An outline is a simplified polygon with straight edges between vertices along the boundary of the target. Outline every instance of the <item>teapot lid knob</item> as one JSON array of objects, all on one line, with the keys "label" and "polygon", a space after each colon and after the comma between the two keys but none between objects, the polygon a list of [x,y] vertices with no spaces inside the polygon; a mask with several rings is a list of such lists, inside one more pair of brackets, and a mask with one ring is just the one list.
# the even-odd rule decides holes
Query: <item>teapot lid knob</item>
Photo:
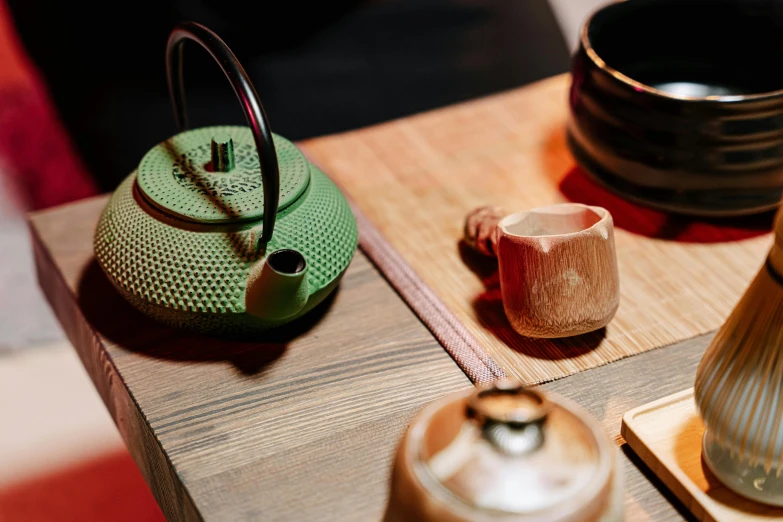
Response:
[{"label": "teapot lid knob", "polygon": [[211,161],[212,167],[215,172],[229,172],[233,170],[235,166],[234,149],[233,139],[227,134],[219,134],[212,137],[211,142]]},{"label": "teapot lid knob", "polygon": [[166,51],[166,67],[169,90],[173,105],[175,118],[181,130],[186,130],[188,126],[183,78],[182,51],[185,40],[192,40],[204,47],[218,64],[229,81],[240,102],[253,135],[261,167],[264,198],[263,207],[263,227],[260,243],[265,244],[271,240],[274,228],[280,195],[280,177],[276,151],[270,127],[258,95],[247,74],[233,53],[221,38],[203,25],[193,22],[183,22],[176,25],[169,35]]}]

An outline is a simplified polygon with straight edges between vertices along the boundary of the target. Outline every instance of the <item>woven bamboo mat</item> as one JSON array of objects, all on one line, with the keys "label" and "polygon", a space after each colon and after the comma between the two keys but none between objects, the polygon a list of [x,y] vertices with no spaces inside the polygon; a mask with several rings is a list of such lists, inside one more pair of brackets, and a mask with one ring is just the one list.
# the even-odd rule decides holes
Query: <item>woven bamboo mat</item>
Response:
[{"label": "woven bamboo mat", "polygon": [[[574,163],[564,143],[569,77],[559,76],[518,90],[352,132],[309,140],[301,144],[306,153],[336,180],[421,279],[506,373],[531,383],[554,379],[712,331],[722,323],[763,261],[770,242],[771,215],[721,221],[679,219],[626,202],[594,184]],[[508,324],[502,308],[495,262],[473,254],[460,244],[464,216],[471,208],[486,204],[501,205],[511,212],[568,200],[607,207],[614,216],[622,299],[616,317],[605,330],[565,340],[532,340],[517,335]]]}]

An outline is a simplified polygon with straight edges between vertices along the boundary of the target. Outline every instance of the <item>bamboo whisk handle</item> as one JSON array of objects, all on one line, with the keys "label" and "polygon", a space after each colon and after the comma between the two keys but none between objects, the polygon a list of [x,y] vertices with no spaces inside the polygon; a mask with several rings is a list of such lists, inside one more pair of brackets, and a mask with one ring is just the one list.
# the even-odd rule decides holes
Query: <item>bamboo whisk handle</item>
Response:
[{"label": "bamboo whisk handle", "polygon": [[483,206],[475,209],[466,216],[463,235],[464,240],[469,247],[484,255],[497,257],[497,223],[508,214],[502,207]]}]

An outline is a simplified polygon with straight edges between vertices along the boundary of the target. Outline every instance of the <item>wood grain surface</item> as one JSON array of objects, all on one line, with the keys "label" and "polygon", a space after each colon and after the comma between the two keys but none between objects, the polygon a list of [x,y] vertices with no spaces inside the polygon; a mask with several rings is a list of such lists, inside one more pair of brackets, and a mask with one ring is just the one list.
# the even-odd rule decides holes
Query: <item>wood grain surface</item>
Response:
[{"label": "wood grain surface", "polygon": [[154,323],[123,302],[92,259],[92,237],[98,215],[107,198],[102,197],[32,215],[31,223],[39,281],[114,419],[130,451],[169,520],[378,520],[385,504],[389,468],[394,449],[408,421],[421,405],[450,391],[470,387],[470,381],[361,253],[357,254],[335,297],[299,322],[260,343],[230,343],[185,335]]},{"label": "wood grain surface", "polygon": [[746,499],[727,488],[706,468],[702,460],[702,441],[704,426],[695,408],[693,389],[688,389],[634,409],[624,416],[622,429],[628,443],[639,456],[694,514],[701,522],[757,522],[783,519],[783,509],[765,505]]},{"label": "wood grain surface", "polygon": [[543,385],[542,389],[560,394],[575,401],[584,407],[602,423],[606,431],[619,445],[625,476],[625,495],[626,521],[632,522],[697,520],[668,488],[630,447],[620,435],[622,417],[628,411],[692,386],[698,364],[713,335],[709,334],[670,346],[654,350]]},{"label": "wood grain surface", "polygon": [[[299,338],[285,332],[262,346],[217,342],[179,335],[142,317],[119,298],[92,262],[91,234],[106,198],[98,198],[32,215],[31,226],[40,282],[147,481],[169,520],[378,520],[385,506],[388,474],[397,442],[411,416],[427,402],[471,383],[360,253],[356,257],[333,301],[307,324]],[[581,373],[541,386],[578,402],[601,421],[608,434],[620,444],[625,475],[627,521],[678,521],[688,513],[619,437],[621,417],[627,410],[691,386],[700,357],[712,336],[708,335]]]},{"label": "wood grain surface", "polygon": [[[529,383],[554,379],[712,331],[722,323],[761,264],[770,245],[771,215],[723,221],[678,218],[631,204],[595,184],[574,163],[565,145],[569,76],[559,76],[520,89],[364,129],[303,141],[302,150],[336,180],[405,260],[466,327],[506,373]],[[459,244],[466,213],[482,205],[502,206],[511,213],[567,200],[608,208],[614,219],[621,292],[618,313],[605,330],[572,339],[534,341],[517,335],[506,320],[501,303],[496,265]]]}]

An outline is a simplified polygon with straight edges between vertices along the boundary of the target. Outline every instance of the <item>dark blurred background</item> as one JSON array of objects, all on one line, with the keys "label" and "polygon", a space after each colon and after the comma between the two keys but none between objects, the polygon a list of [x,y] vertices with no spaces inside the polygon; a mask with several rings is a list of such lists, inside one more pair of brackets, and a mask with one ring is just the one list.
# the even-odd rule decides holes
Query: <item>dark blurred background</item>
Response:
[{"label": "dark blurred background", "polygon": [[[9,0],[11,12],[26,49],[40,69],[66,127],[101,190],[111,190],[135,168],[145,151],[176,132],[165,82],[164,51],[169,31],[178,20],[195,20],[213,29],[227,42],[247,70],[262,98],[274,132],[296,140],[355,128],[516,87],[569,69],[569,51],[547,0],[338,0],[327,2],[250,2],[218,0],[136,0],[132,2],[64,2],[60,0]],[[244,123],[240,107],[220,70],[196,43],[185,44],[185,75],[192,126]]]}]

